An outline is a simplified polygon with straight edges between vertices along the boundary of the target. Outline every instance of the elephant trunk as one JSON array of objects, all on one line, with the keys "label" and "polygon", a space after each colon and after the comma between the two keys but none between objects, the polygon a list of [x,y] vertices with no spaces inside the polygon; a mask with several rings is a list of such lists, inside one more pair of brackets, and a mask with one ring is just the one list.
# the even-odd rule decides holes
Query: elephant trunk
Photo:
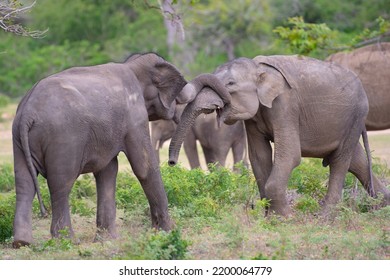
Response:
[{"label": "elephant trunk", "polygon": [[214,74],[201,74],[185,85],[180,94],[180,103],[188,103],[194,100],[197,95],[204,87],[208,87],[215,91],[222,100],[224,104],[229,104],[231,101],[231,97],[229,93],[225,87],[220,81]]},{"label": "elephant trunk", "polygon": [[203,113],[207,114],[211,113],[215,110],[221,108],[225,105],[224,101],[212,90],[209,88],[205,88],[196,96],[195,100],[188,104],[185,109],[181,117],[181,119],[171,140],[169,148],[169,158],[168,165],[173,166],[177,164],[178,158],[181,146],[189,129],[192,127],[196,119],[199,115]]}]

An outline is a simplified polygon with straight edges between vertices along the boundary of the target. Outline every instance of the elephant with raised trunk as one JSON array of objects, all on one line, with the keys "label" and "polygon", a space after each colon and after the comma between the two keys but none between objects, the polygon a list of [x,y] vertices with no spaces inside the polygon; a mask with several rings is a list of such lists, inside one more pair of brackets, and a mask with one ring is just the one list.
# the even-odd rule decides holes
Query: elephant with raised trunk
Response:
[{"label": "elephant with raised trunk", "polygon": [[[191,168],[192,169],[201,167],[197,145],[197,141],[200,143],[205,159],[206,164],[217,164],[221,166],[225,166],[227,157],[230,150],[232,151],[233,159],[233,164],[243,161],[244,165],[247,165],[246,154],[246,138],[244,125],[241,121],[232,125],[218,124],[214,113],[197,118],[194,125],[186,136],[183,144],[186,155]],[[175,122],[171,120],[158,120],[151,123],[151,139],[157,155],[165,142],[172,138],[177,126]]]},{"label": "elephant with raised trunk", "polygon": [[[203,89],[186,108],[170,145],[170,165],[175,164],[180,147],[186,133],[197,115],[217,110],[219,120],[229,124],[244,120],[248,139],[249,158],[262,198],[271,199],[268,213],[273,212],[285,216],[290,215],[292,211],[286,197],[287,183],[292,171],[300,162],[302,157],[310,157],[323,158],[323,166],[330,165],[330,174],[327,193],[325,198],[323,212],[327,213],[331,206],[340,201],[346,174],[349,170],[356,176],[371,195],[382,193],[386,204],[390,202],[390,193],[376,177],[372,176],[371,161],[364,123],[368,112],[368,101],[362,84],[354,73],[338,65],[300,56],[258,56],[253,59],[239,58],[218,67],[214,73],[224,87],[223,94],[228,93],[231,97],[230,103],[225,104],[212,89]],[[367,155],[358,140],[362,134]],[[273,152],[270,142],[275,142]]]},{"label": "elephant with raised trunk", "polygon": [[58,237],[61,229],[67,229],[71,238],[74,234],[71,224],[69,205],[69,194],[74,183],[80,174],[92,172],[96,180],[97,192],[97,234],[113,238],[117,236],[115,221],[116,215],[115,192],[118,167],[117,154],[122,151],[127,157],[134,173],[140,181],[149,202],[152,226],[166,230],[171,228],[167,198],[162,181],[157,159],[150,141],[149,128],[149,120],[174,119],[176,103],[185,103],[191,101],[204,85],[213,86],[212,80],[216,78],[204,74],[188,84],[176,67],[154,53],[132,55],[123,63],[111,63],[87,67],[74,67],[43,79],[33,86],[19,104],[12,127],[16,194],[16,209],[14,223],[14,239],[13,246],[17,248],[32,243],[32,202],[36,192],[41,206],[41,214],[46,214],[41,198],[37,178],[38,173],[46,178],[50,193],[52,214],[51,233],[53,237]]},{"label": "elephant with raised trunk", "polygon": [[390,128],[390,43],[378,43],[367,46],[348,52],[339,52],[328,57],[327,60],[338,63],[343,66],[351,70],[360,78],[368,98],[369,104],[369,112],[365,123],[367,130],[381,130]]}]

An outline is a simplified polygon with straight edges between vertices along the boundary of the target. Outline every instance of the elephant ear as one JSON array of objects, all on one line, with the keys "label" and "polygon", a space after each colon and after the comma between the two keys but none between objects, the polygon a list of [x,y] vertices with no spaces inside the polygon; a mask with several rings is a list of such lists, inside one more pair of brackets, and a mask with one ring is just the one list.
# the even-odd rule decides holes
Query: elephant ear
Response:
[{"label": "elephant ear", "polygon": [[[292,60],[287,56],[258,56],[253,59],[258,66],[265,65],[274,69],[279,72],[284,79],[288,88],[293,89],[297,89],[296,80],[290,73],[295,73],[293,60]],[[271,85],[263,85],[258,88],[258,97],[261,104],[271,109],[273,100],[278,96],[283,93],[283,90],[277,90],[269,88]],[[260,83],[266,73],[261,71],[258,74],[258,78]]]},{"label": "elephant ear", "polygon": [[187,82],[175,66],[167,62],[157,62],[154,67],[151,74],[153,84],[158,90],[159,98],[164,107],[168,109]]}]

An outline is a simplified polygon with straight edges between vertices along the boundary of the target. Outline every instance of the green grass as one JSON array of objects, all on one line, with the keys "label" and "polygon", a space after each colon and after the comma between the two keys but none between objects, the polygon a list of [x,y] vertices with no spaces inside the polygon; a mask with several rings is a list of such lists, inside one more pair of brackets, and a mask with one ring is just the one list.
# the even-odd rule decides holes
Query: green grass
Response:
[{"label": "green grass", "polygon": [[[240,173],[233,173],[224,168],[215,168],[210,172],[198,169],[188,170],[180,166],[173,168],[163,165],[161,171],[170,202],[169,211],[176,225],[175,230],[169,233],[152,230],[150,226],[150,220],[146,198],[136,178],[128,171],[121,171],[118,176],[117,197],[119,239],[94,243],[95,228],[96,195],[93,177],[89,175],[83,176],[76,182],[71,194],[72,222],[78,243],[62,238],[51,240],[49,234],[50,218],[40,219],[38,205],[34,199],[33,233],[35,240],[34,245],[17,250],[11,248],[12,237],[8,236],[1,241],[0,248],[1,259],[389,259],[390,240],[389,231],[390,206],[374,211],[369,209],[362,212],[363,207],[350,207],[352,198],[346,194],[343,201],[337,208],[336,215],[326,219],[317,215],[318,199],[322,198],[322,192],[326,171],[317,160],[304,160],[299,168],[295,170],[290,181],[289,192],[294,193],[293,205],[295,212],[293,217],[286,219],[273,216],[264,218],[264,208],[267,203],[259,198],[252,173],[242,167]],[[7,228],[3,223],[11,225],[15,196],[13,190],[1,193],[0,208],[6,210],[7,219],[3,218],[2,228]],[[40,177],[41,190],[46,205],[50,209],[48,191],[44,179]],[[359,196],[365,196],[364,191],[358,186]],[[367,203],[363,200],[354,203]]]}]

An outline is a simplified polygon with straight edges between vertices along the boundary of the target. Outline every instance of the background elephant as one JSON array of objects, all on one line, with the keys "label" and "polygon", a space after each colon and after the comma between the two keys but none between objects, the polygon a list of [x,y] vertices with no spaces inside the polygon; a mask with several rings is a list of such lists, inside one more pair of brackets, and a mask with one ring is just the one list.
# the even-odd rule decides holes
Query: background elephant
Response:
[{"label": "background elephant", "polygon": [[369,103],[369,112],[365,123],[366,123],[367,130],[380,130],[390,128],[390,47],[390,43],[378,43],[367,46],[348,52],[339,52],[328,57],[327,60],[338,63],[341,65],[350,69],[360,78],[367,95]]},{"label": "background elephant", "polygon": [[[201,167],[197,146],[197,141],[199,141],[205,157],[206,164],[215,163],[225,166],[228,153],[231,148],[232,150],[234,164],[242,161],[247,164],[244,156],[246,148],[246,141],[245,130],[243,122],[238,122],[232,125],[223,124],[219,127],[214,113],[196,119],[194,125],[187,134],[184,140],[184,149],[190,165],[191,169]],[[177,126],[175,122],[171,120],[158,120],[151,123],[151,134],[152,144],[159,156],[159,151],[162,147],[164,142],[172,138]],[[185,107],[181,106],[183,110]]]},{"label": "background elephant", "polygon": [[[201,113],[217,110],[220,121],[230,124],[244,119],[248,141],[249,158],[258,184],[261,197],[270,199],[270,210],[282,215],[289,215],[291,210],[286,197],[287,184],[292,170],[300,163],[301,156],[323,158],[323,166],[330,165],[330,174],[328,188],[324,203],[325,214],[330,206],[340,201],[347,171],[353,172],[371,195],[382,193],[388,205],[390,198],[390,193],[377,178],[372,177],[370,157],[366,155],[359,142],[360,135],[363,135],[366,151],[369,151],[364,123],[368,110],[368,101],[360,80],[350,71],[335,64],[299,56],[259,56],[252,59],[244,58],[236,59],[217,68],[215,74],[231,96],[231,102],[223,106],[218,96],[210,90],[204,88],[185,109],[178,127],[170,146],[170,165],[175,164],[180,147],[186,132],[192,124],[195,117]],[[274,151],[269,143],[274,141]]]},{"label": "background elephant", "polygon": [[[149,120],[164,119],[173,119],[175,112],[176,102],[187,102],[194,98],[194,91],[200,90],[204,83],[211,81],[210,75],[202,75],[193,83],[186,84],[185,80],[175,67],[154,53],[139,55],[133,55],[123,63],[111,63],[88,67],[75,67],[42,79],[29,91],[19,104],[12,127],[16,192],[16,209],[14,223],[14,247],[18,247],[32,242],[32,201],[36,192],[40,202],[42,215],[46,212],[40,197],[37,174],[42,174],[47,180],[51,198],[52,216],[51,231],[52,237],[58,237],[60,229],[66,229],[73,236],[69,210],[69,194],[74,182],[80,174],[92,172],[95,176],[97,189],[97,222],[98,234],[105,234],[109,237],[116,237],[115,218],[116,214],[115,199],[115,189],[118,166],[117,156],[120,151],[124,152],[143,188],[149,203],[153,227],[169,230],[171,225],[168,210],[168,201],[163,185],[157,159],[150,141],[149,128]],[[211,83],[206,85],[213,87]]]}]

